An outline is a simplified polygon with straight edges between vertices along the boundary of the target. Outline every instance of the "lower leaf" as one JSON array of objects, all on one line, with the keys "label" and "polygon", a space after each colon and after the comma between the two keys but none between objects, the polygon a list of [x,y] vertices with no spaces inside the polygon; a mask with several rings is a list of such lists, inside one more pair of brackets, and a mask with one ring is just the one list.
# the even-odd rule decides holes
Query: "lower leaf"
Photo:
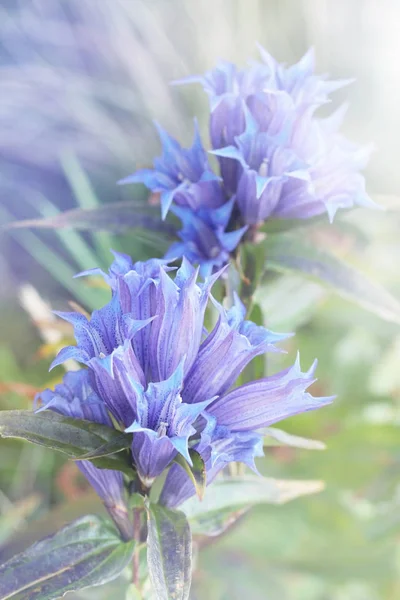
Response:
[{"label": "lower leaf", "polygon": [[213,536],[220,534],[253,505],[260,504],[282,504],[301,496],[318,492],[323,489],[323,482],[319,481],[283,480],[250,476],[244,476],[218,480],[213,483],[212,487],[201,502],[194,496],[182,504],[180,508],[185,512],[193,533],[197,534]]},{"label": "lower leaf", "polygon": [[148,509],[148,551],[147,555],[150,578],[158,600],[188,600],[191,583],[192,554],[191,531],[184,512],[168,509],[159,505],[150,505]]},{"label": "lower leaf", "polygon": [[265,268],[281,272],[300,273],[332,288],[340,295],[354,302],[385,320],[391,322],[400,323],[400,303],[385,289],[378,282],[374,281],[342,259],[316,244],[304,239],[304,235],[286,234],[271,234],[259,247],[259,254],[265,253],[266,259]]},{"label": "lower leaf", "polygon": [[55,600],[64,596],[67,592],[81,590],[85,588],[104,584],[116,578],[129,563],[133,554],[135,541],[122,542],[113,526],[106,520],[96,516],[86,516],[67,526],[54,535],[36,543],[24,552],[14,557],[0,567],[0,600]]}]

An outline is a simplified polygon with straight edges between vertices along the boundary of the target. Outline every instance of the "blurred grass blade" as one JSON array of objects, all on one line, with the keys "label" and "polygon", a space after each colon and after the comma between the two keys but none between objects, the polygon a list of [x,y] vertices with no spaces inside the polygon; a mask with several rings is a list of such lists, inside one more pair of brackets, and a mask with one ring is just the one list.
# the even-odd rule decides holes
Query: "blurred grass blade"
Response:
[{"label": "blurred grass blade", "polygon": [[147,553],[150,578],[158,600],[188,600],[191,582],[192,555],[191,534],[189,525],[183,512],[168,509],[159,505],[151,504],[147,510],[148,516],[148,549]]},{"label": "blurred grass blade", "polygon": [[122,201],[89,209],[73,209],[45,219],[30,219],[9,223],[6,227],[12,229],[29,227],[57,229],[69,227],[80,230],[89,231],[114,231],[119,232],[124,230],[138,227],[162,233],[167,236],[173,236],[176,230],[174,226],[161,220],[158,207],[151,206],[144,202]]},{"label": "blurred grass blade", "polygon": [[0,517],[0,547],[17,531],[20,530],[25,523],[27,518],[31,516],[35,512],[42,502],[42,498],[38,495],[31,495],[11,505]]},{"label": "blurred grass blade", "polygon": [[[81,209],[93,209],[101,205],[101,203],[96,194],[91,184],[89,179],[74,153],[70,151],[62,154],[61,159],[62,168],[76,200]],[[105,260],[109,261],[109,252],[110,248],[118,250],[116,246],[116,240],[106,232],[94,234],[93,239],[97,253]]]},{"label": "blurred grass blade", "polygon": [[53,536],[36,543],[23,553],[14,557],[0,567],[0,600],[19,600],[23,598],[31,600],[53,600],[63,597],[67,592],[79,590],[89,587],[102,585],[116,578],[128,564],[132,557],[135,541],[123,543],[109,522],[96,516],[86,516],[67,526]]},{"label": "blurred grass blade", "polygon": [[93,189],[87,176],[73,152],[64,152],[61,157],[61,163],[65,175],[70,185],[76,199],[82,209],[92,209],[98,207],[100,203]]},{"label": "blurred grass blade", "polygon": [[[77,265],[79,269],[84,270],[90,265],[98,264],[99,260],[96,254],[85,240],[82,235],[75,231],[56,230],[57,236],[61,241],[71,257]],[[30,203],[39,211],[44,219],[48,219],[55,218],[61,214],[58,208],[42,195],[37,194],[32,196]],[[109,263],[111,243],[107,251],[107,261]],[[26,198],[29,200],[29,196]]]},{"label": "blurred grass blade", "polygon": [[265,268],[282,272],[301,273],[315,280],[332,288],[340,295],[356,303],[385,320],[400,324],[400,303],[386,290],[376,282],[372,280],[352,266],[336,256],[305,240],[304,236],[286,235],[275,234],[268,237],[261,245],[259,251],[265,251]]},{"label": "blurred grass blade", "polygon": [[[94,289],[77,282],[74,278],[76,270],[54,251],[50,252],[48,246],[36,235],[30,231],[24,231],[23,234],[14,230],[10,230],[10,232],[18,243],[37,260],[40,265],[45,268],[54,279],[86,306],[91,309],[98,308],[102,301],[102,295],[101,291]],[[10,214],[2,207],[0,207],[0,216],[5,222],[10,220]]]}]

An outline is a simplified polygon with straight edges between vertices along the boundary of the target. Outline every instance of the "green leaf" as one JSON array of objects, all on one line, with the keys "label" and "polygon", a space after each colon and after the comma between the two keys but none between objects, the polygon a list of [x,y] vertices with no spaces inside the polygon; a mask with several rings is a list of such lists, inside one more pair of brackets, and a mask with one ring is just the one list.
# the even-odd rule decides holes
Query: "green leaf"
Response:
[{"label": "green leaf", "polygon": [[101,585],[116,578],[128,564],[133,554],[135,541],[123,543],[109,522],[97,516],[86,516],[67,526],[54,535],[36,543],[23,553],[14,557],[0,567],[0,600],[54,600],[63,596],[68,592]]},{"label": "green leaf", "polygon": [[161,220],[158,207],[151,206],[146,202],[134,201],[123,201],[88,209],[79,208],[70,210],[48,218],[17,221],[10,223],[5,227],[12,229],[29,227],[57,229],[69,227],[76,229],[88,231],[112,231],[119,232],[126,229],[138,227],[160,232],[172,237],[175,235],[176,230],[174,226]]},{"label": "green leaf", "polygon": [[321,441],[309,439],[290,434],[277,428],[271,427],[267,427],[262,430],[262,432],[266,437],[264,440],[264,446],[276,446],[283,445],[312,450],[322,450],[326,449],[326,445]]},{"label": "green leaf", "polygon": [[132,441],[132,435],[125,433],[119,433],[119,436],[112,440],[107,442],[94,450],[80,456],[78,460],[92,460],[112,455],[118,453],[131,447]]},{"label": "green leaf", "polygon": [[265,268],[285,272],[300,272],[317,281],[331,287],[342,296],[355,302],[366,309],[386,320],[400,324],[400,304],[388,291],[346,262],[334,255],[303,239],[304,235],[285,234],[287,235],[271,235],[260,245],[259,254],[266,254]]},{"label": "green leaf", "polygon": [[[298,497],[318,492],[323,489],[323,481],[279,480],[271,478],[246,476],[242,477],[233,477],[215,481],[201,503],[194,496],[182,504],[181,508],[187,516],[193,533],[211,535],[216,535],[215,530],[223,526],[224,521],[234,517],[234,513],[240,516],[242,510],[256,504],[283,504]],[[217,512],[221,512],[221,522],[218,522]]]},{"label": "green leaf", "polygon": [[328,219],[327,214],[323,214],[307,219],[296,219],[274,218],[270,218],[260,227],[259,231],[270,234],[273,233],[280,233],[290,231],[294,229],[301,229],[324,223],[328,223]]},{"label": "green leaf", "polygon": [[[0,437],[21,439],[62,452],[72,458],[79,459],[89,453],[95,452],[107,445],[120,444],[121,432],[107,426],[87,421],[63,416],[51,411],[36,412],[20,410],[12,410],[10,411],[0,411]],[[132,475],[132,470],[127,456],[120,453],[100,457],[93,460],[93,464],[100,468],[117,469]]]},{"label": "green leaf", "polygon": [[192,461],[192,466],[190,466],[186,459],[180,454],[173,460],[182,467],[188,475],[194,485],[198,497],[201,501],[204,495],[206,487],[206,470],[204,462],[200,454],[196,450],[190,449],[189,454]]},{"label": "green leaf", "polygon": [[168,509],[159,505],[150,504],[147,511],[148,517],[148,546],[147,555],[150,578],[158,600],[187,600],[189,596],[191,581],[192,548],[190,527],[183,512]]},{"label": "green leaf", "polygon": [[225,510],[220,510],[210,511],[196,515],[196,517],[189,520],[191,528],[193,534],[211,537],[215,537],[220,535],[226,531],[230,527],[241,517],[245,515],[252,506],[239,506],[235,508],[231,507]]}]

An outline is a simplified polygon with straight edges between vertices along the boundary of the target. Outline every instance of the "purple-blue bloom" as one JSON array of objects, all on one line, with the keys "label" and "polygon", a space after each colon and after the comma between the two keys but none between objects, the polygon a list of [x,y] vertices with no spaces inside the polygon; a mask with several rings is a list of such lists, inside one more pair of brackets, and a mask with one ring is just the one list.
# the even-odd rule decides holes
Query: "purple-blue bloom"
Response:
[{"label": "purple-blue bloom", "polygon": [[[131,262],[127,256],[115,253],[115,260],[108,274],[102,273],[112,288],[112,298],[108,304],[93,314],[91,320],[76,313],[58,313],[73,324],[77,345],[61,351],[53,364],[57,364],[70,357],[86,365],[85,371],[66,375],[64,387],[58,386],[54,392],[46,391],[41,395],[44,406],[74,416],[111,424],[110,417],[117,428],[133,433],[132,460],[142,482],[147,486],[171,464],[179,452],[190,464],[189,448],[196,448],[205,461],[209,483],[230,461],[240,461],[255,469],[254,458],[262,453],[260,428],[295,414],[322,406],[330,402],[332,398],[313,398],[306,390],[314,380],[314,366],[303,374],[297,361],[293,367],[273,376],[235,388],[236,379],[254,357],[267,352],[279,352],[275,344],[289,336],[274,333],[245,319],[245,309],[237,296],[231,309],[227,310],[210,296],[212,286],[221,273],[207,277],[203,283],[198,282],[198,271],[185,259],[172,277],[165,261]],[[185,477],[176,465],[171,468],[162,496],[165,504],[174,505],[183,500],[169,484],[176,476]],[[211,298],[219,314],[217,322],[209,333],[204,327],[205,310]],[[71,397],[63,391],[71,379],[81,377],[86,387],[81,389],[76,384]],[[182,491],[191,494],[192,488],[183,480]],[[74,402],[80,409],[69,410]]]},{"label": "purple-blue bloom", "polygon": [[287,125],[277,134],[271,134],[262,130],[249,111],[245,109],[245,115],[246,127],[243,133],[235,138],[235,144],[213,151],[217,156],[240,163],[235,166],[236,186],[236,201],[245,222],[253,225],[263,221],[273,214],[281,199],[285,184],[292,179],[310,184],[310,176],[308,172],[308,165],[300,160],[290,145],[290,135]]},{"label": "purple-blue bloom", "polygon": [[203,147],[196,122],[195,123],[195,135],[192,147],[188,149],[184,148],[162,128],[156,124],[164,152],[161,157],[154,159],[154,169],[141,169],[119,182],[120,184],[137,183],[142,183],[154,193],[160,193],[162,216],[164,220],[173,201],[180,206],[187,206],[195,211],[201,207],[214,208],[220,206],[224,201],[223,193],[219,183],[220,178],[214,174],[209,165],[207,155]]},{"label": "purple-blue bloom", "polygon": [[355,205],[376,206],[365,192],[365,181],[361,171],[366,166],[371,149],[358,147],[339,133],[346,107],[342,106],[328,117],[321,118],[316,115],[317,109],[330,101],[330,93],[348,84],[350,80],[331,81],[324,75],[316,75],[314,50],[308,51],[297,64],[290,66],[280,64],[260,46],[261,62],[252,61],[246,69],[239,69],[233,64],[221,60],[214,69],[201,76],[192,76],[175,83],[200,83],[208,95],[210,103],[209,131],[213,155],[217,157],[221,178],[212,171],[196,125],[194,144],[187,150],[157,125],[164,153],[155,160],[153,169],[141,169],[119,183],[144,183],[152,192],[160,194],[163,219],[170,209],[182,222],[182,228],[177,234],[181,241],[172,244],[165,258],[186,257],[191,263],[200,265],[202,275],[207,276],[228,262],[230,256],[242,239],[246,226],[256,226],[271,218],[307,219],[327,212],[331,221],[338,209],[351,207]]},{"label": "purple-blue bloom", "polygon": [[[375,206],[365,192],[365,181],[360,172],[366,165],[371,148],[361,148],[349,142],[338,132],[344,112],[343,107],[328,118],[318,118],[314,113],[320,106],[328,102],[330,93],[349,83],[349,80],[329,81],[326,76],[315,75],[314,53],[311,49],[298,63],[290,67],[281,65],[260,47],[262,63],[252,63],[247,69],[239,70],[230,63],[222,62],[203,76],[190,77],[177,83],[201,82],[210,100],[210,137],[214,152],[218,157],[226,191],[235,194],[244,224],[257,224],[270,217],[306,219],[327,211],[331,220],[338,208],[349,208],[355,205]],[[248,112],[255,123],[249,124]]]},{"label": "purple-blue bloom", "polygon": [[205,277],[228,263],[230,255],[239,243],[247,229],[247,226],[228,232],[227,228],[235,205],[235,198],[233,197],[218,208],[212,209],[204,206],[195,212],[190,207],[172,206],[171,211],[182,220],[183,229],[178,234],[182,241],[171,245],[165,257],[170,258],[185,256],[191,263],[200,265],[200,274]]}]

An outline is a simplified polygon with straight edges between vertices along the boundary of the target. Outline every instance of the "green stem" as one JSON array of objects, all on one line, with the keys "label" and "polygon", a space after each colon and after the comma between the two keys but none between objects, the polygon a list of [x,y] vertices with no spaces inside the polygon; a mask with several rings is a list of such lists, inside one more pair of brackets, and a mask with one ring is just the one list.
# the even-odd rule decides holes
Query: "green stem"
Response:
[{"label": "green stem", "polygon": [[139,549],[141,541],[141,509],[137,508],[134,508],[133,513],[133,522],[134,538],[136,542],[136,545],[132,561],[133,576],[132,580],[137,589],[140,591],[140,579],[139,574],[140,562]]}]

